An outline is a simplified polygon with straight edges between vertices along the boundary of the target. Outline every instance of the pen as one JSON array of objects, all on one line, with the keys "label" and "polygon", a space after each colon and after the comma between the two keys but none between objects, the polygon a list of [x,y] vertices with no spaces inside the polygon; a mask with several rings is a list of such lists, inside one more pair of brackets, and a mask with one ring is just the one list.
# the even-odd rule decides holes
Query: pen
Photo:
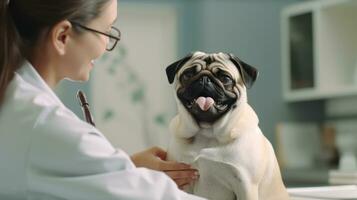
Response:
[{"label": "pen", "polygon": [[94,126],[95,126],[95,124],[93,120],[93,118],[91,114],[89,109],[89,105],[87,101],[87,99],[84,93],[80,89],[77,93],[77,98],[79,102],[81,107],[82,107],[84,117],[88,123]]}]

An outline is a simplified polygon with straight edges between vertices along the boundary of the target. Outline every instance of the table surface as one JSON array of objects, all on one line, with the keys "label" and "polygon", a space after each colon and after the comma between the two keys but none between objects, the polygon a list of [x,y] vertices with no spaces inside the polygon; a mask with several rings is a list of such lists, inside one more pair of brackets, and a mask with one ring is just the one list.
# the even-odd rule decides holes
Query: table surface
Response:
[{"label": "table surface", "polygon": [[355,185],[344,185],[340,186],[335,186],[313,187],[291,188],[287,189],[291,200],[328,200],[328,199],[333,200],[348,200],[357,199],[357,186]]}]

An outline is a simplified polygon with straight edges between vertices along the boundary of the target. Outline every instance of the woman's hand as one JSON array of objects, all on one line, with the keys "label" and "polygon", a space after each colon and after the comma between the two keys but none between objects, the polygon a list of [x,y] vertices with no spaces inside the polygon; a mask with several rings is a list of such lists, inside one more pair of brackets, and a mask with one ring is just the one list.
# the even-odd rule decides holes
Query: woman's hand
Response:
[{"label": "woman's hand", "polygon": [[174,161],[166,161],[167,152],[158,147],[153,147],[149,149],[142,152],[137,153],[131,156],[131,159],[136,166],[137,167],[144,167],[155,170],[164,172],[175,181],[179,188],[182,189],[184,186],[189,184],[198,178],[198,170],[191,168],[191,166],[183,163],[179,163]]}]

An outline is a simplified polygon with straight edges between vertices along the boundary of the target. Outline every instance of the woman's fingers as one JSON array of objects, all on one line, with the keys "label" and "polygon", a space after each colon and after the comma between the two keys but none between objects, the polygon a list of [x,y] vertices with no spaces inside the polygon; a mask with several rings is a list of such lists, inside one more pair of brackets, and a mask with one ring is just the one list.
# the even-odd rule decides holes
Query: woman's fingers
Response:
[{"label": "woman's fingers", "polygon": [[165,173],[173,179],[180,179],[187,178],[191,178],[193,179],[198,178],[199,175],[197,170],[195,169],[191,169],[187,170],[164,170]]},{"label": "woman's fingers", "polygon": [[189,185],[198,179],[198,176],[193,176],[195,177],[177,178],[173,178],[173,180],[177,185],[181,190],[182,188],[183,190],[184,186]]},{"label": "woman's fingers", "polygon": [[172,170],[168,170],[164,171],[177,185],[181,190],[184,186],[189,184],[193,182],[198,179],[199,175],[197,170],[193,169],[188,169],[190,170],[185,169],[187,170],[176,170],[178,171]]},{"label": "woman's fingers", "polygon": [[187,178],[185,179],[178,179],[174,180],[177,185],[181,190],[186,186],[192,183],[194,180]]},{"label": "woman's fingers", "polygon": [[145,151],[137,153],[131,156],[132,161],[134,162],[137,167],[146,167],[151,169],[165,172],[172,180],[174,180],[178,187],[182,189],[184,186],[189,184],[198,179],[199,175],[198,170],[187,164],[174,161],[166,161],[167,153],[162,149],[158,147],[153,147]]},{"label": "woman's fingers", "polygon": [[198,170],[193,168],[189,165],[184,163],[180,163],[173,161],[161,161],[159,166],[160,170],[166,173],[177,185],[182,190],[184,186],[190,184],[199,178],[199,175]]},{"label": "woman's fingers", "polygon": [[183,163],[179,163],[175,161],[161,161],[159,164],[159,166],[160,170],[165,171],[173,170],[177,171],[178,170],[184,170],[193,169],[190,165]]}]

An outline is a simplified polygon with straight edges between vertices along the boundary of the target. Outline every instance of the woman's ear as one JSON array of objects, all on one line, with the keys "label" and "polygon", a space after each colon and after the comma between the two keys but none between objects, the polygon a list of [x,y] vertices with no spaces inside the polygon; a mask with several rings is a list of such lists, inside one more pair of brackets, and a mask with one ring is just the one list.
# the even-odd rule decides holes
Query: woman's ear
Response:
[{"label": "woman's ear", "polygon": [[68,44],[70,37],[72,29],[72,24],[67,20],[63,20],[55,25],[50,32],[50,36],[51,42],[56,51],[59,55],[64,55],[66,52],[66,47]]}]

